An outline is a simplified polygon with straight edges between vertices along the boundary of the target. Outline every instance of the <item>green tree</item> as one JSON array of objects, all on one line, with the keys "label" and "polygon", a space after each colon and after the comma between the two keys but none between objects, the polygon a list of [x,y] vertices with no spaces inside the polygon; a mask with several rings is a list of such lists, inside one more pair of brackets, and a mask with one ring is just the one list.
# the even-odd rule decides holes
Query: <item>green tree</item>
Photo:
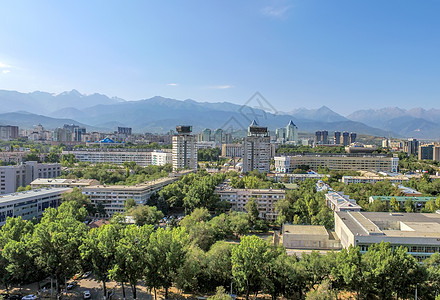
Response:
[{"label": "green tree", "polygon": [[150,225],[154,225],[158,224],[160,220],[164,217],[163,213],[160,211],[154,206],[142,205],[140,205],[136,207],[131,209],[128,213],[134,217],[135,221],[138,226],[142,226],[146,224]]},{"label": "green tree", "polygon": [[249,225],[253,228],[259,219],[259,215],[258,206],[256,199],[252,198],[246,203],[245,208],[246,212],[248,213],[249,221]]},{"label": "green tree", "polygon": [[216,290],[216,294],[210,297],[208,297],[208,300],[232,300],[232,297],[228,294],[226,292],[223,286],[218,286]]},{"label": "green tree", "polygon": [[129,198],[125,200],[124,205],[124,210],[125,212],[129,212],[131,209],[136,207],[137,205],[136,201],[132,198]]},{"label": "green tree", "polygon": [[357,296],[357,299],[360,299],[361,292],[363,287],[365,283],[363,278],[363,274],[364,270],[362,262],[362,256],[360,252],[360,248],[351,246],[347,249],[342,249],[337,255],[337,268],[332,270],[332,275],[336,278],[340,277],[344,283],[347,290],[356,292]]},{"label": "green tree", "polygon": [[110,224],[91,229],[80,247],[81,258],[91,263],[96,278],[102,282],[104,295],[107,295],[106,282],[109,276],[109,272],[115,263],[116,251],[119,239],[121,238],[118,228],[114,224]]},{"label": "green tree", "polygon": [[44,213],[40,223],[35,228],[33,235],[33,246],[36,252],[36,259],[37,265],[56,278],[58,288],[60,280],[65,280],[72,277],[78,271],[81,261],[79,248],[87,233],[87,228],[83,221],[87,211],[73,202],[65,202],[57,209],[51,208],[47,208]]},{"label": "green tree", "polygon": [[409,213],[414,212],[414,204],[412,200],[410,199],[409,199],[405,201],[404,206],[406,212]]},{"label": "green tree", "polygon": [[400,210],[400,205],[396,198],[394,197],[393,196],[390,200],[390,208],[395,212],[399,212]]},{"label": "green tree", "polygon": [[[109,277],[122,283],[122,287],[124,282],[128,282],[131,288],[134,299],[137,299],[137,285],[139,280],[143,277],[144,271],[146,265],[145,256],[148,251],[150,241],[150,237],[154,229],[153,225],[146,225],[139,227],[135,225],[128,225],[123,229],[121,238],[116,248],[115,259],[115,264],[109,272]],[[125,290],[123,286],[123,292],[125,295]]]},{"label": "green tree", "polygon": [[270,255],[269,246],[267,242],[256,236],[243,236],[240,242],[240,244],[233,248],[231,257],[232,265],[232,275],[240,291],[244,291],[247,299],[249,299],[250,293],[255,293],[255,297],[263,286],[267,265],[271,259]]},{"label": "green tree", "polygon": [[177,278],[179,273],[179,269],[183,266],[186,255],[188,242],[188,238],[187,234],[183,228],[164,229],[158,228],[159,229],[151,234],[150,241],[148,249],[145,253],[146,257],[146,266],[144,276],[146,284],[150,289],[165,288],[165,299],[168,299],[168,292],[173,283]]}]

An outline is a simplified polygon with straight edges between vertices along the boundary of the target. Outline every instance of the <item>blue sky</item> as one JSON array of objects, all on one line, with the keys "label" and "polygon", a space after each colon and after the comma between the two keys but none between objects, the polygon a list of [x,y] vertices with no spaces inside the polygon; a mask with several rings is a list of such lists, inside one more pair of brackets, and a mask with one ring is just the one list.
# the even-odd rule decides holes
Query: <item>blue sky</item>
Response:
[{"label": "blue sky", "polygon": [[242,105],[258,90],[279,111],[289,111],[299,107],[316,108],[325,105],[338,112],[346,114],[361,108],[378,108],[390,106],[440,108],[440,1],[406,1],[396,0],[342,1],[314,0],[292,1],[283,0],[163,1],[87,1],[83,0],[73,1],[2,1],[0,24],[0,89],[15,90],[23,92],[38,90],[56,93],[75,88],[84,94],[97,92],[130,100],[144,99],[157,95],[179,99],[191,98],[200,101],[228,101]]}]

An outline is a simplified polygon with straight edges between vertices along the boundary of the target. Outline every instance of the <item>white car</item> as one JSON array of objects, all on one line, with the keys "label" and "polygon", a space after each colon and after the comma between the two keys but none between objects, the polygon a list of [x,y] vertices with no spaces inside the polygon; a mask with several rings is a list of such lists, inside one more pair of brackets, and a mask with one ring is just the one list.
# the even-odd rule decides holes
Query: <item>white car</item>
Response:
[{"label": "white car", "polygon": [[33,294],[32,294],[28,295],[27,295],[21,298],[23,300],[35,300],[39,298],[35,295]]},{"label": "white car", "polygon": [[91,294],[89,290],[87,290],[83,292],[83,299],[91,299]]}]

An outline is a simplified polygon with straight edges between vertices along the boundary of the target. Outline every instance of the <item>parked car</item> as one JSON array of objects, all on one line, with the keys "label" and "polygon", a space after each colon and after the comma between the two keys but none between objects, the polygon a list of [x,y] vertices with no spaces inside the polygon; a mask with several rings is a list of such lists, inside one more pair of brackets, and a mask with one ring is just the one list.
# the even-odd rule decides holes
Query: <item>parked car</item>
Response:
[{"label": "parked car", "polygon": [[73,281],[67,284],[67,290],[71,290],[72,289],[78,285],[76,281]]},{"label": "parked car", "polygon": [[92,271],[88,271],[84,273],[83,278],[88,278],[92,273]]},{"label": "parked car", "polygon": [[89,290],[87,290],[83,292],[83,299],[91,299],[91,294]]},{"label": "parked car", "polygon": [[31,295],[27,295],[21,298],[23,300],[34,300],[38,299],[38,296],[33,294],[29,294]]}]

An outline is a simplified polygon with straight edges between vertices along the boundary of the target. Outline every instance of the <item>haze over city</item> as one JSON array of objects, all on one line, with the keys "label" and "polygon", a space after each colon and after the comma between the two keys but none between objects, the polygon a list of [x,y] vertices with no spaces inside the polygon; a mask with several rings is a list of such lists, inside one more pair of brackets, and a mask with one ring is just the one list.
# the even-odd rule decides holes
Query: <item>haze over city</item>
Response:
[{"label": "haze over city", "polygon": [[157,95],[177,99],[192,99],[211,102],[224,101],[242,104],[256,91],[260,91],[277,110],[288,111],[301,107],[316,108],[325,105],[345,116],[358,109],[397,106],[403,108],[423,107],[427,109],[437,107],[440,89],[439,61],[440,45],[438,34],[440,23],[438,16],[440,5],[436,0],[413,3],[398,1],[278,1],[160,1],[153,2],[83,1],[67,2],[45,1],[21,1],[3,2],[0,23],[0,89],[27,92],[38,90],[55,93],[76,89],[85,94],[99,93],[131,100],[146,99]]}]

